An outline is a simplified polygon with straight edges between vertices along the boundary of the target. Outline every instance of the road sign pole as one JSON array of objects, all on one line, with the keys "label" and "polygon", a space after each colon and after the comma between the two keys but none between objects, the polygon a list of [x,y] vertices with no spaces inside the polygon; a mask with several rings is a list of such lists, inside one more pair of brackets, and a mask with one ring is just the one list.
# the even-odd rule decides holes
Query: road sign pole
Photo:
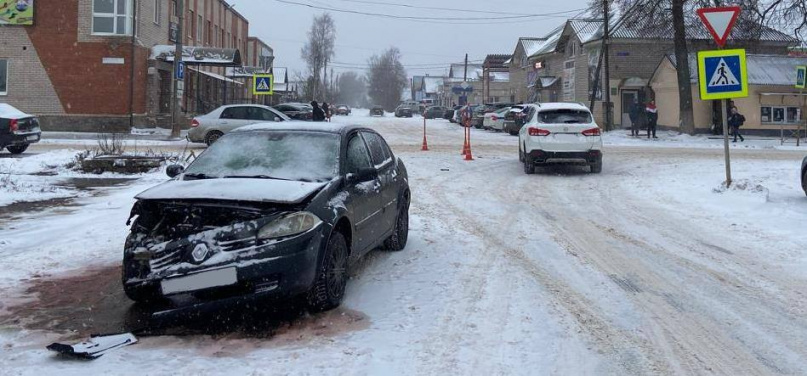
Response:
[{"label": "road sign pole", "polygon": [[728,123],[728,118],[727,120],[728,113],[727,100],[721,100],[722,114],[723,129],[724,137],[724,151],[725,157],[726,179],[726,186],[730,187],[732,183],[731,171],[730,152],[729,142]]}]

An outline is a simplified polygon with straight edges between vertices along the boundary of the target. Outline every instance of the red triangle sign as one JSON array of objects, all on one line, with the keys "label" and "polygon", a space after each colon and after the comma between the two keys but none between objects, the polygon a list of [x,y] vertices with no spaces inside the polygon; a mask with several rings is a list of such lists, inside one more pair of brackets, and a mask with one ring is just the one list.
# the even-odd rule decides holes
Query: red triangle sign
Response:
[{"label": "red triangle sign", "polygon": [[701,8],[696,11],[698,15],[716,42],[720,47],[724,46],[741,11],[740,6],[732,6],[728,7]]}]

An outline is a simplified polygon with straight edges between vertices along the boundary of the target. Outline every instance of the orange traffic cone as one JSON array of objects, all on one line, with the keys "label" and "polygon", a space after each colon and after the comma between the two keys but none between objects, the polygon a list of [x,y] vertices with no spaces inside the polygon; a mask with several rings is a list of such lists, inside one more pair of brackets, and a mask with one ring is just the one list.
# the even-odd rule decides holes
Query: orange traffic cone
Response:
[{"label": "orange traffic cone", "polygon": [[465,158],[463,159],[466,161],[470,161],[474,160],[473,156],[472,155],[471,145],[470,134],[470,128],[468,128],[468,133],[466,141],[466,146],[467,150],[464,154]]},{"label": "orange traffic cone", "polygon": [[423,138],[422,147],[421,151],[428,151],[429,149],[428,147],[426,135],[424,134]]}]

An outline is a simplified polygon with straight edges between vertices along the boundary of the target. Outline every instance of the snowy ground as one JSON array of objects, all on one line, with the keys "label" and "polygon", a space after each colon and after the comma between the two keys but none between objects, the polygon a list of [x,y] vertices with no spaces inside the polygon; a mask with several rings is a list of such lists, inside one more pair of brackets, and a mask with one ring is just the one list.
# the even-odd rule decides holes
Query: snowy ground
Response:
[{"label": "snowy ground", "polygon": [[[369,125],[383,134],[409,169],[413,192],[412,227],[409,246],[401,253],[374,252],[354,269],[343,308],[315,317],[275,310],[259,311],[245,320],[240,311],[226,311],[211,318],[186,318],[210,326],[236,327],[209,333],[199,328],[142,340],[92,362],[63,361],[43,349],[54,340],[71,340],[90,333],[124,329],[129,303],[120,292],[117,270],[133,195],[165,178],[150,173],[130,183],[95,191],[66,204],[4,215],[0,201],[0,347],[0,374],[266,374],[728,374],[807,374],[807,231],[807,200],[799,184],[799,168],[804,152],[771,140],[755,140],[733,146],[735,188],[723,190],[722,141],[662,134],[660,140],[632,139],[620,130],[607,135],[603,174],[593,175],[578,167],[547,168],[532,176],[524,175],[517,160],[515,136],[474,130],[474,162],[461,160],[462,130],[444,120],[428,121],[430,152],[420,152],[423,119],[370,118],[358,110],[348,121]],[[65,159],[72,144],[52,141],[17,159],[0,159],[0,166],[15,171],[12,176],[34,179],[44,162]],[[161,146],[180,150],[182,143]]]}]

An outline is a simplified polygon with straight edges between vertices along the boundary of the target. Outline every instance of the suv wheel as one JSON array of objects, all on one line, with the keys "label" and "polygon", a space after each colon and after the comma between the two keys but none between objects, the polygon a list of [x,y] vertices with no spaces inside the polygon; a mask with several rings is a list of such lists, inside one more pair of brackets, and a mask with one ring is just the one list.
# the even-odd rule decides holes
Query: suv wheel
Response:
[{"label": "suv wheel", "polygon": [[223,136],[223,133],[219,131],[211,131],[210,133],[209,131],[205,138],[205,143],[209,146],[216,142],[219,138]]},{"label": "suv wheel", "polygon": [[521,145],[519,145],[519,162],[522,162],[522,164],[525,160],[524,154],[523,152],[523,148],[522,150]]},{"label": "suv wheel", "polygon": [[22,145],[8,146],[7,149],[11,154],[21,154],[27,150],[29,146],[29,144],[24,144]]},{"label": "suv wheel", "polygon": [[529,155],[525,153],[524,156],[524,172],[529,175],[534,174],[535,172],[535,165],[532,159]]},{"label": "suv wheel", "polygon": [[594,163],[590,165],[591,171],[591,173],[601,173],[602,169],[602,157],[599,157]]},{"label": "suv wheel", "polygon": [[338,307],[343,299],[348,278],[348,248],[344,236],[340,233],[334,232],[328,241],[328,243],[322,263],[319,267],[314,283],[308,294],[308,304],[310,311],[319,312],[330,310]]}]

